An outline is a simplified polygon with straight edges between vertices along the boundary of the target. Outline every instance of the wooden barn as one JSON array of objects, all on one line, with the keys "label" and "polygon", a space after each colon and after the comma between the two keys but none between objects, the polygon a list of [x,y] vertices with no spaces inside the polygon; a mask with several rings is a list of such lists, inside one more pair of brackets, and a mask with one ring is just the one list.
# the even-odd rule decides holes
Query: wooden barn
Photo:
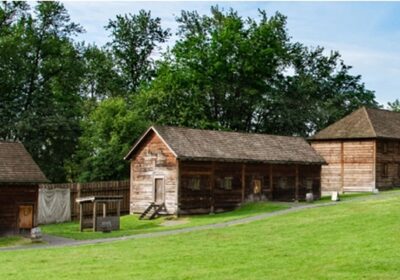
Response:
[{"label": "wooden barn", "polygon": [[0,235],[11,234],[16,234],[30,229],[36,225],[37,221],[38,183],[48,182],[48,181],[30,155],[21,143],[11,142],[4,142],[0,141]]},{"label": "wooden barn", "polygon": [[316,151],[322,155],[328,164],[322,167],[321,178],[321,187],[323,193],[334,191],[345,192],[358,192],[362,191],[369,192],[388,189],[400,186],[400,113],[385,110],[373,109],[362,107],[354,112],[319,132],[309,140]]},{"label": "wooden barn", "polygon": [[153,202],[159,205],[164,204],[168,214],[203,213],[233,209],[245,201],[270,200],[294,201],[304,199],[306,194],[312,192],[316,198],[320,197],[320,174],[321,166],[325,162],[304,139],[297,137],[276,136],[261,134],[252,134],[160,126],[154,126],[149,128],[135,144],[124,159],[131,160],[131,198],[130,213],[142,213]]}]

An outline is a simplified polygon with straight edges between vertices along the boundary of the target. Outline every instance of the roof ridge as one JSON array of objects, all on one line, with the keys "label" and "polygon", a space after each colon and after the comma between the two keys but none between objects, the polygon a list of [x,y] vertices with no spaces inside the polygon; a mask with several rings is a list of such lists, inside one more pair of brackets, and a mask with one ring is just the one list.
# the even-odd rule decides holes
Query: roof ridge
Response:
[{"label": "roof ridge", "polygon": [[152,127],[156,128],[157,127],[163,127],[174,128],[190,130],[198,130],[215,132],[222,133],[227,133],[249,135],[254,135],[269,136],[276,137],[295,138],[306,139],[306,137],[299,136],[281,135],[265,133],[255,132],[232,131],[222,130],[210,129],[198,128],[186,127],[182,126],[162,125],[153,125]]},{"label": "roof ridge", "polygon": [[366,118],[368,122],[372,129],[374,136],[377,137],[377,134],[374,126],[372,122],[369,114],[368,109],[371,109],[366,107],[367,106],[363,106],[362,108],[367,117],[368,118]]}]

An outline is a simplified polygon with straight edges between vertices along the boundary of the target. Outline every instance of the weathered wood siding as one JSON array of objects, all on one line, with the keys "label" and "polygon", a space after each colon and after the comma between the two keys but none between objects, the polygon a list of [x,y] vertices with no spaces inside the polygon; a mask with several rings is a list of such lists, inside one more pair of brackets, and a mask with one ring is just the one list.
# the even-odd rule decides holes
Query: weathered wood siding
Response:
[{"label": "weathered wood siding", "polygon": [[[38,188],[50,189],[54,189],[58,188],[63,189],[70,189],[71,219],[75,220],[79,219],[80,213],[79,214],[80,209],[79,205],[76,201],[77,198],[89,196],[112,196],[121,195],[123,199],[120,205],[120,215],[129,214],[130,210],[130,180],[123,180],[119,181],[105,181],[82,183],[68,183],[46,184],[40,184]],[[83,204],[83,216],[90,218],[93,214],[92,206],[89,202],[88,204]],[[107,205],[107,213],[112,214],[117,214],[117,202],[112,202]],[[102,215],[102,211],[97,211],[98,215]]]},{"label": "weathered wood siding", "polygon": [[[400,141],[390,140],[378,140],[376,146],[377,153],[376,154],[376,185],[378,189],[382,190],[389,189],[400,186]],[[385,173],[384,168],[387,168]]]},{"label": "weathered wood siding", "polygon": [[1,186],[0,187],[1,196],[0,194],[0,235],[7,234],[14,234],[19,232],[18,223],[18,217],[19,205],[33,205],[33,226],[37,226],[37,212],[38,190],[38,186],[31,186],[9,185]]},{"label": "weathered wood siding", "polygon": [[[180,176],[179,205],[180,213],[203,213],[213,211],[217,212],[232,209],[246,201],[271,200],[292,201],[296,199],[296,183],[298,184],[297,191],[297,199],[304,200],[306,193],[312,192],[317,199],[321,195],[320,182],[321,166],[309,165],[285,165],[281,164],[273,165],[261,163],[257,164],[199,161],[180,161]],[[229,189],[224,187],[222,182],[227,178],[231,183]],[[255,192],[255,181],[260,184],[260,188],[259,192]],[[192,183],[197,180],[197,184]]]},{"label": "weathered wood siding", "polygon": [[348,140],[346,141],[318,141],[312,142],[313,148],[322,156],[323,156],[328,165],[322,166],[321,177],[321,188],[323,193],[328,193],[332,191],[347,192],[369,191],[373,191],[375,187],[375,140]]},{"label": "weathered wood siding", "polygon": [[165,201],[167,212],[170,214],[174,214],[177,210],[177,161],[173,154],[160,138],[154,133],[150,133],[142,143],[140,147],[132,159],[131,164],[131,188],[130,213],[142,213],[155,198],[154,188],[155,178],[163,178],[165,187]]}]

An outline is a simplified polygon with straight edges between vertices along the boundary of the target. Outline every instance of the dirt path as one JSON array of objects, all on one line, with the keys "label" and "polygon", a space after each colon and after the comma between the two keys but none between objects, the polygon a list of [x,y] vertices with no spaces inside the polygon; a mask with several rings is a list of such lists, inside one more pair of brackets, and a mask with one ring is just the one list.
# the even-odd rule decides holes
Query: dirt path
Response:
[{"label": "dirt path", "polygon": [[362,201],[379,199],[394,196],[400,196],[400,192],[392,192],[390,193],[382,193],[375,195],[359,197],[339,202],[332,202],[296,205],[291,208],[257,215],[239,219],[213,224],[199,226],[195,226],[186,228],[149,233],[137,234],[128,236],[87,240],[76,240],[46,235],[45,235],[43,239],[48,244],[38,244],[30,246],[0,248],[0,251],[8,251],[19,250],[38,249],[53,248],[69,246],[76,246],[96,244],[135,239],[151,238],[164,236],[168,236],[204,230],[223,228],[236,225],[244,224],[265,219],[271,217],[278,216],[307,209],[332,206],[355,201]]}]

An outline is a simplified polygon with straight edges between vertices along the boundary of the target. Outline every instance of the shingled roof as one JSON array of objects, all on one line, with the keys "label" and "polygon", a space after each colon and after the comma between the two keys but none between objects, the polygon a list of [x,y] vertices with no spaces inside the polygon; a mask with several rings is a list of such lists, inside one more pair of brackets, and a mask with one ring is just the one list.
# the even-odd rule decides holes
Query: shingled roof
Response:
[{"label": "shingled roof", "polygon": [[0,183],[21,183],[26,184],[41,183],[48,182],[47,178],[44,175],[38,166],[34,161],[23,145],[23,144],[15,142],[8,142],[0,141]]},{"label": "shingled roof", "polygon": [[186,160],[214,160],[219,161],[252,162],[285,163],[314,164],[325,164],[324,160],[303,138],[297,137],[279,136],[263,134],[230,132],[163,126],[154,126],[149,128],[145,134],[137,141],[125,158],[130,159],[141,142],[151,131],[154,131],[166,144],[179,159]]},{"label": "shingled roof", "polygon": [[324,129],[320,131],[309,139],[314,140],[345,139],[379,138],[385,138],[400,139],[400,113],[386,110],[362,107]]}]

